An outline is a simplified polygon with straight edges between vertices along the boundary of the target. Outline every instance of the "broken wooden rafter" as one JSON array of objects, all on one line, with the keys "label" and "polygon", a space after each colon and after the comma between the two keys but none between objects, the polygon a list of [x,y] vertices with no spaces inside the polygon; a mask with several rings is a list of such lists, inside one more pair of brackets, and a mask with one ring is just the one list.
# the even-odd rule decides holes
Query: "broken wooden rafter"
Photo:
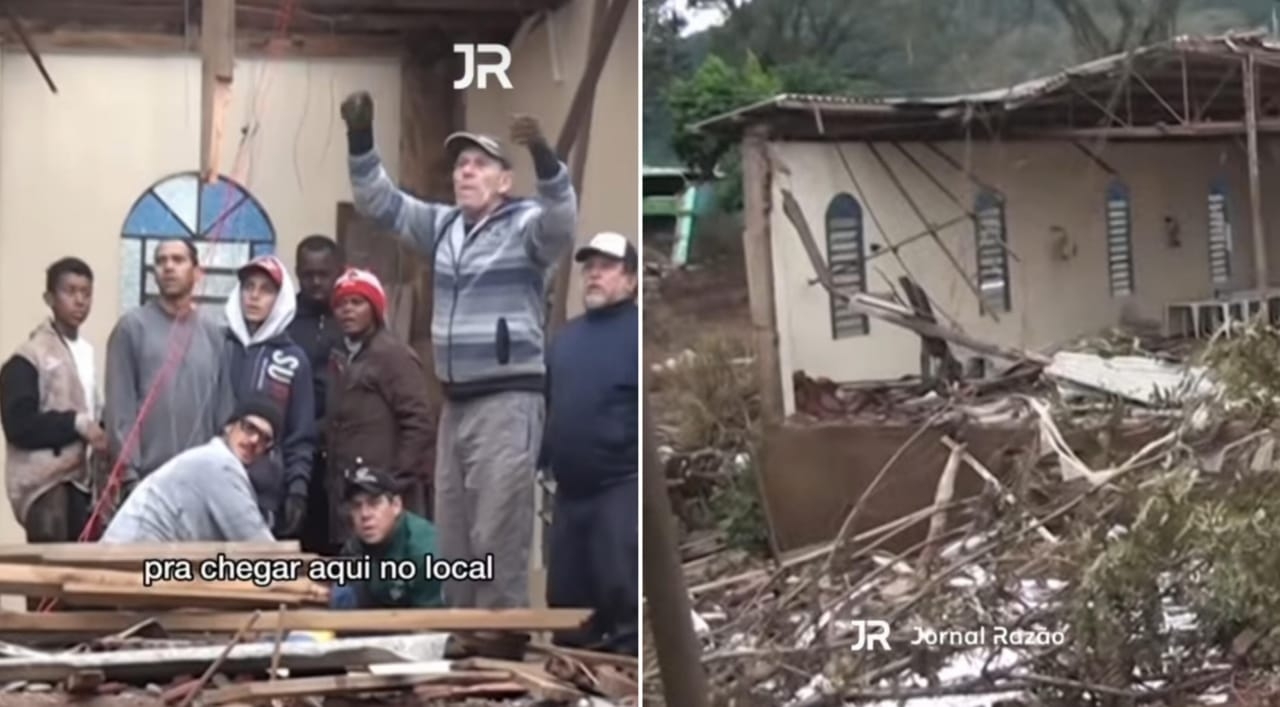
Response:
[{"label": "broken wooden rafter", "polygon": [[[971,292],[980,304],[983,302],[982,293],[978,284],[970,280],[967,272],[941,238],[939,231],[920,207],[884,157],[872,142],[867,142],[866,146],[910,208],[955,270],[957,275]],[[993,321],[1000,321],[992,307],[980,307],[982,313],[991,317]],[[999,242],[1002,248],[1008,250],[1002,237]]]},{"label": "broken wooden rafter", "polygon": [[[585,185],[584,176],[590,131],[588,127],[593,115],[597,86],[623,20],[633,5],[630,0],[597,0],[592,36],[589,42],[587,60],[555,144],[556,153],[563,159],[568,159],[570,150],[577,150],[574,170],[571,176],[581,205],[581,195]],[[567,320],[569,287],[572,274],[572,250],[563,255],[558,266],[552,291],[553,296],[549,329],[554,333]]]},{"label": "broken wooden rafter", "polygon": [[823,259],[811,230],[795,197],[788,189],[782,189],[784,212],[799,236],[822,286],[831,294],[845,301],[856,311],[911,330],[923,336],[937,337],[977,352],[1014,361],[1027,360],[1044,365],[1050,364],[1050,359],[1042,354],[992,344],[919,317],[912,309],[891,301],[860,292],[847,292],[836,286],[829,269]]},{"label": "broken wooden rafter", "polygon": [[16,34],[50,89],[52,93],[57,94],[57,88],[44,64],[41,56],[30,36],[25,29],[22,22],[10,4],[6,4],[5,10],[11,27]]},{"label": "broken wooden rafter", "polygon": [[201,42],[202,68],[201,137],[201,174],[203,182],[211,182],[217,179],[226,124],[232,98],[231,87],[233,77],[235,54],[235,22],[236,0],[204,0],[202,7]]}]

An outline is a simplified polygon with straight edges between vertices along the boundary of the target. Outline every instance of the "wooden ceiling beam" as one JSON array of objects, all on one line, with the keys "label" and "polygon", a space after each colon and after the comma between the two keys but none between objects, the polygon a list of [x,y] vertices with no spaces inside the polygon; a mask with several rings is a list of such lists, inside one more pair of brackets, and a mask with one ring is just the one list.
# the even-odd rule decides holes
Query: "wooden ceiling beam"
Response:
[{"label": "wooden ceiling beam", "polygon": [[[282,40],[265,33],[238,32],[236,38],[236,55],[250,57],[270,54],[288,57],[332,57],[399,56],[404,45],[402,37],[389,35],[383,36],[308,34],[292,34]],[[187,38],[177,33],[164,33],[98,30],[94,31],[60,31],[31,34],[32,42],[40,52],[77,51],[98,51],[151,54],[196,54],[198,47],[197,37]],[[8,32],[0,32],[0,42],[20,47],[19,39]]]}]

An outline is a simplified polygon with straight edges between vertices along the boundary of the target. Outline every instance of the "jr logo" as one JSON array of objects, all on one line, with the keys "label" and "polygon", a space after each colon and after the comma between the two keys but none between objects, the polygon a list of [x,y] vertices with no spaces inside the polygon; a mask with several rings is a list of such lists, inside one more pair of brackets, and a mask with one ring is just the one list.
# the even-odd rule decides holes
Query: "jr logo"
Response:
[{"label": "jr logo", "polygon": [[855,620],[851,622],[855,628],[856,640],[850,647],[853,651],[870,650],[890,650],[888,639],[891,632],[889,623],[881,620]]},{"label": "jr logo", "polygon": [[[506,89],[511,89],[512,85],[506,73],[512,61],[509,48],[499,44],[454,44],[453,52],[462,54],[464,58],[463,76],[452,84],[455,90],[469,88],[474,84],[481,89],[487,88],[488,77],[492,76]],[[479,64],[476,57],[479,53],[495,54],[498,59],[495,63]]]}]

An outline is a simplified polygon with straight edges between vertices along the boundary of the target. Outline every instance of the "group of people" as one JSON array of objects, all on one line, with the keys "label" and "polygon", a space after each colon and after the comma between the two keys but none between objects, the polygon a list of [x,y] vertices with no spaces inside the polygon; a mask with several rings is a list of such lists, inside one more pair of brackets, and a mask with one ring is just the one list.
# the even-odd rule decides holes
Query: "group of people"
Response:
[{"label": "group of people", "polygon": [[557,637],[566,644],[635,653],[638,621],[638,255],[625,236],[601,232],[576,253],[586,311],[549,340],[546,328],[548,275],[574,242],[577,199],[566,167],[547,143],[536,120],[522,115],[512,122],[511,138],[530,152],[537,178],[537,195],[528,199],[512,197],[512,158],[498,139],[465,131],[448,136],[445,147],[453,161],[454,204],[425,202],[399,189],[384,170],[373,141],[373,100],[363,91],[343,101],[353,196],[358,211],[401,236],[433,263],[432,346],[443,405],[431,402],[429,375],[415,351],[389,331],[387,294],[373,272],[347,267],[341,248],[330,237],[308,236],[297,247],[293,272],[274,255],[245,263],[220,318],[198,308],[195,294],[201,273],[199,251],[189,238],[158,242],[153,260],[158,297],[122,315],[107,341],[104,395],[99,398],[93,348],[79,332],[92,307],[93,271],[78,258],[64,258],[48,267],[44,297],[51,313],[0,369],[0,414],[6,440],[6,486],[14,513],[32,542],[73,541],[111,503],[101,542],[260,540],[297,537],[308,551],[422,562],[424,553],[447,559],[492,558],[492,581],[456,578],[367,583],[334,592],[335,607],[512,607],[528,605],[536,471],[544,468],[555,480],[547,592],[549,605],[593,608],[593,619],[582,631]]}]

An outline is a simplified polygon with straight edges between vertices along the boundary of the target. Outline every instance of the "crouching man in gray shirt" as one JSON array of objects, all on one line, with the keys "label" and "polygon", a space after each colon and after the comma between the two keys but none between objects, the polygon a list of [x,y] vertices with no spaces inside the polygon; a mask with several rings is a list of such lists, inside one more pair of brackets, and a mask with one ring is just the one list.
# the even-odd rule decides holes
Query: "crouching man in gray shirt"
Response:
[{"label": "crouching man in gray shirt", "polygon": [[272,448],[276,431],[281,429],[280,412],[269,400],[247,399],[241,402],[219,436],[207,443],[178,454],[142,480],[117,513],[101,539],[103,543],[234,541],[274,541],[273,537],[260,510],[246,468]]}]

